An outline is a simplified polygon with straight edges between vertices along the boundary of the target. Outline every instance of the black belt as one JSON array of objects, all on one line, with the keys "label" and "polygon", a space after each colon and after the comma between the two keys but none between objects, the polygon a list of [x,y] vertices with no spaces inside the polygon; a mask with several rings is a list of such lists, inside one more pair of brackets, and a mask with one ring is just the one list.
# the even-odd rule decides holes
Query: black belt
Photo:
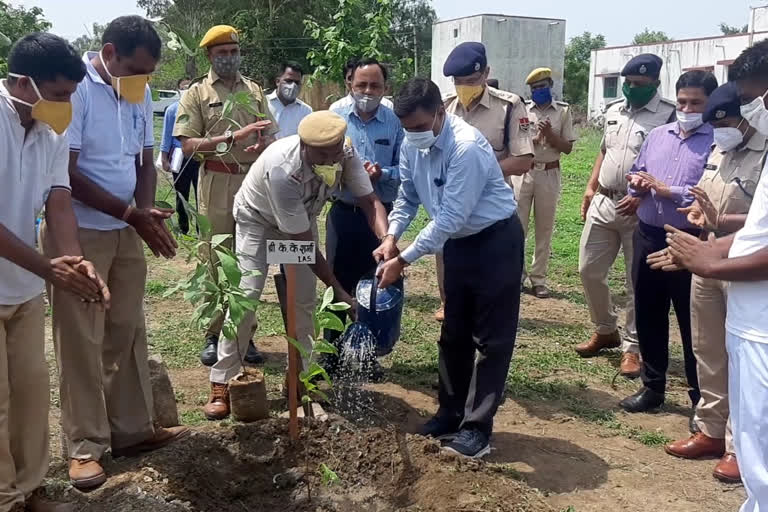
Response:
[{"label": "black belt", "polygon": [[[638,224],[638,229],[644,234],[652,238],[661,239],[666,239],[667,233],[664,227],[659,227],[655,226],[639,221]],[[694,228],[677,228],[684,232],[692,235],[696,237],[700,237],[701,230]]]},{"label": "black belt", "polygon": [[620,200],[627,195],[627,191],[625,190],[620,191],[609,189],[600,184],[598,184],[597,194],[598,193],[605,196],[615,201]]},{"label": "black belt", "polygon": [[459,246],[470,244],[474,244],[494,234],[499,231],[508,227],[518,216],[516,211],[513,215],[505,219],[500,220],[476,233],[465,237],[450,239],[449,241]]}]

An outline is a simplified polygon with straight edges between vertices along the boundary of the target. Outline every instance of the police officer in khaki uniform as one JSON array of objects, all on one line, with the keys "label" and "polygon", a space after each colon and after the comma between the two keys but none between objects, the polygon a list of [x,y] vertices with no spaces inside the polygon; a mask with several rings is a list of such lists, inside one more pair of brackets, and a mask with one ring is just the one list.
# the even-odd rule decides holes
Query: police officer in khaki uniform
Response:
[{"label": "police officer in khaki uniform", "polygon": [[[269,147],[253,165],[234,201],[235,218],[237,225],[236,252],[244,275],[241,286],[251,299],[259,301],[268,271],[267,250],[268,240],[314,240],[318,248],[317,218],[328,199],[343,189],[356,198],[356,205],[364,212],[378,239],[386,237],[388,226],[386,210],[374,192],[369,175],[349,141],[345,142],[347,124],[341,116],[329,111],[319,111],[305,117],[298,126],[298,134],[280,139]],[[353,300],[336,279],[323,255],[316,248],[316,264],[296,266],[296,338],[309,354],[315,334],[312,316],[316,300],[316,277],[334,289],[337,300],[352,304]],[[247,311],[238,329],[238,340],[223,339],[218,347],[218,361],[211,369],[212,394],[203,411],[208,419],[221,420],[230,414],[228,382],[241,371],[240,356],[246,349],[254,320],[254,312]],[[302,362],[304,368],[308,368],[308,361],[305,357]]]},{"label": "police officer in khaki uniform", "polygon": [[[198,186],[198,209],[200,214],[206,216],[211,226],[210,236],[218,234],[230,234],[234,237],[235,222],[232,213],[234,197],[241,185],[250,166],[273,140],[278,128],[268,107],[268,103],[260,86],[239,73],[240,61],[239,37],[236,28],[220,24],[211,28],[201,40],[200,47],[206,48],[211,67],[208,75],[197,79],[181,98],[173,135],[181,140],[183,153],[188,157],[197,154],[203,161],[200,171]],[[218,339],[224,319],[222,314],[212,320],[207,332],[205,347],[201,354],[201,362],[207,366],[215,365]],[[250,342],[245,361],[258,364],[263,359]],[[245,92],[250,107],[232,101],[237,94],[239,101]],[[225,144],[227,151],[220,151]]]},{"label": "police officer in khaki uniform", "polygon": [[[680,210],[688,213],[688,221],[701,228],[707,237],[710,232],[721,238],[743,228],[766,158],[768,139],[753,128],[741,117],[739,91],[733,81],[716,89],[710,97],[702,119],[714,125],[715,145],[700,182],[692,191],[696,200],[690,207]],[[689,459],[722,457],[714,471],[715,478],[730,483],[740,482],[740,473],[736,459],[730,427],[728,396],[728,355],[726,349],[725,334],[727,282],[693,275],[691,291],[691,317],[693,350],[696,356],[699,386],[701,394],[694,419],[700,431],[691,437],[665,446],[668,454]],[[654,268],[669,263],[664,250],[647,258]]]},{"label": "police officer in khaki uniform", "polygon": [[[535,249],[530,272],[527,277],[531,280],[532,292],[537,298],[549,298],[546,277],[549,264],[556,209],[561,190],[560,154],[570,154],[576,139],[570,109],[567,103],[553,100],[551,90],[553,83],[551,69],[542,67],[533,70],[526,79],[526,84],[530,86],[533,101],[525,101],[534,141],[534,163],[531,171],[522,175],[510,177],[518,204],[518,210],[526,235],[528,234],[529,220],[532,207],[535,215]],[[523,282],[527,274],[524,266]]]},{"label": "police officer in khaki uniform", "polygon": [[[444,65],[443,72],[446,77],[453,77],[456,93],[444,100],[447,113],[456,115],[480,131],[490,143],[505,177],[526,174],[532,167],[534,150],[532,130],[524,102],[518,95],[490,87],[486,83],[490,70],[488,64],[484,45],[477,42],[466,42],[457,46],[449,55]],[[438,253],[437,258],[438,283],[441,291],[441,298],[444,302],[442,257]],[[436,319],[443,321],[443,307],[436,314]]]},{"label": "police officer in khaki uniform", "polygon": [[[660,70],[663,62],[657,55],[642,54],[633,58],[626,64],[621,73],[625,78],[623,89],[625,98],[609,104],[605,113],[605,129],[600,152],[593,167],[592,174],[586,188],[581,209],[582,218],[585,222],[580,244],[579,270],[592,320],[597,330],[588,341],[577,346],[575,351],[583,357],[595,357],[602,349],[622,347],[624,353],[621,363],[621,374],[633,378],[639,376],[641,368],[634,314],[634,301],[631,276],[631,266],[633,249],[632,238],[637,222],[635,214],[639,201],[627,194],[627,175],[648,133],[654,128],[675,120],[676,104],[661,97],[658,91]],[[625,339],[622,345],[607,278],[620,248],[623,249],[626,271],[627,309]]]}]

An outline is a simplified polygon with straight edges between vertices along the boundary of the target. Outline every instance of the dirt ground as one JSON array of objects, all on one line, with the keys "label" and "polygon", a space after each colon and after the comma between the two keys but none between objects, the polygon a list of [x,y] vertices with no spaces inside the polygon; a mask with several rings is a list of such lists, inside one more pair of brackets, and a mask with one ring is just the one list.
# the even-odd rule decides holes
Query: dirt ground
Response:
[{"label": "dirt ground", "polygon": [[[684,461],[667,456],[660,446],[649,446],[574,415],[556,401],[506,399],[497,415],[491,455],[483,463],[466,463],[440,455],[435,444],[412,434],[436,409],[436,393],[431,386],[403,386],[392,381],[367,386],[375,402],[374,426],[359,427],[332,413],[330,421],[312,427],[309,446],[289,443],[284,420],[274,419],[249,425],[228,422],[195,426],[193,436],[172,447],[138,459],[108,461],[109,483],[91,494],[78,493],[67,484],[65,463],[60,456],[54,458],[49,483],[49,492],[79,502],[82,511],[258,511],[262,510],[309,511],[438,511],[561,512],[619,510],[630,512],[650,510],[688,512],[737,510],[744,498],[742,487],[719,484],[710,475],[716,461]],[[618,411],[615,404],[625,395],[627,387],[617,389],[592,382],[579,391],[593,404],[614,411],[624,425],[677,438],[687,435],[688,408],[674,404],[653,415],[628,415]],[[523,297],[522,320],[588,325],[586,308],[561,299],[539,300]],[[201,367],[171,370],[177,396],[195,397],[180,404],[180,413],[194,413],[205,398],[208,372]],[[285,342],[277,336],[257,340],[270,365],[280,367],[285,356]],[[318,468],[323,463],[338,473],[339,483],[324,487]],[[276,410],[284,405],[279,399],[279,376],[267,377]],[[58,411],[54,406],[52,417],[53,454],[59,454]],[[548,340],[530,340],[521,335],[517,350],[527,350]],[[675,390],[679,403],[685,403],[681,390]],[[313,500],[307,499],[309,481]]]}]

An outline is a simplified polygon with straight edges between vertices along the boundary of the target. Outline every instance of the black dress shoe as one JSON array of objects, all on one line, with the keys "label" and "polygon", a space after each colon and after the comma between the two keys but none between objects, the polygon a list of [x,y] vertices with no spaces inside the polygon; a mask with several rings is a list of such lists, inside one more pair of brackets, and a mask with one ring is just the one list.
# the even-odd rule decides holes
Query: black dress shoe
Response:
[{"label": "black dress shoe", "polygon": [[701,433],[701,431],[696,421],[695,420],[695,411],[694,411],[691,416],[689,420],[689,430],[691,434],[694,434]]},{"label": "black dress shoe", "polygon": [[213,366],[218,360],[217,354],[218,336],[210,334],[206,336],[205,345],[203,349],[200,354],[200,359],[202,364],[209,367]]},{"label": "black dress shoe", "polygon": [[646,412],[660,407],[664,402],[664,394],[658,393],[644,386],[640,391],[624,399],[619,403],[620,407],[626,411],[631,413]]},{"label": "black dress shoe", "polygon": [[255,365],[264,364],[264,358],[261,354],[256,348],[254,344],[253,340],[250,340],[246,354],[244,358],[245,362]]}]

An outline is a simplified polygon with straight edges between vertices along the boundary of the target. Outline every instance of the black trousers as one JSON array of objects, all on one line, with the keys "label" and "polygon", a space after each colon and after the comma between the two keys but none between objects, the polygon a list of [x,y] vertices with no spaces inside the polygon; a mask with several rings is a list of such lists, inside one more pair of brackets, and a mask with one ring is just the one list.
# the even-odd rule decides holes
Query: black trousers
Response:
[{"label": "black trousers", "polygon": [[179,196],[180,195],[187,201],[189,201],[190,192],[190,188],[194,186],[195,196],[197,198],[197,187],[199,168],[199,162],[194,159],[185,159],[182,164],[180,173],[173,173],[174,185],[176,192],[176,210],[178,214],[179,226],[182,233],[187,234],[189,230],[189,218],[183,202]]},{"label": "black trousers", "polygon": [[494,416],[503,397],[516,338],[519,317],[520,291],[524,253],[524,238],[521,221],[515,216],[498,222],[475,235],[446,242],[443,252],[444,259],[445,313],[439,344],[439,409],[437,415],[450,421],[463,420],[462,427],[477,429],[488,435],[492,432]]},{"label": "black trousers", "polygon": [[[646,260],[648,255],[663,249],[667,246],[665,230],[640,222],[633,236],[634,250],[634,258],[632,264],[632,274],[635,293],[635,304],[637,331],[640,351],[643,361],[641,377],[644,385],[654,391],[664,394],[669,360],[669,321],[670,303],[674,308],[681,334],[684,353],[685,374],[689,388],[689,396],[694,406],[698,403],[700,396],[695,358],[692,347],[690,311],[691,273],[687,271],[667,272],[651,269]],[[698,230],[687,231],[698,236]]]}]

